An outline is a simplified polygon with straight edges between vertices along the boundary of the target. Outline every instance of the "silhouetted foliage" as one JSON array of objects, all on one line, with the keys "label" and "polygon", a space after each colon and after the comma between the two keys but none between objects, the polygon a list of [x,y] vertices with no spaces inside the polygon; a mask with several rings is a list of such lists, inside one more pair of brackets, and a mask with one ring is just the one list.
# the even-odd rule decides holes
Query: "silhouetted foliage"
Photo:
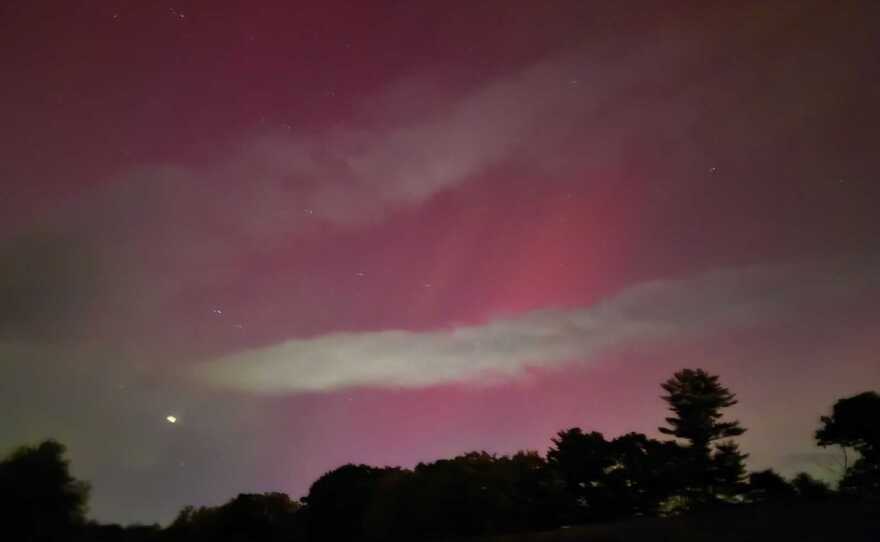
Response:
[{"label": "silhouetted foliage", "polygon": [[546,460],[533,450],[528,452],[519,452],[509,459],[503,457],[500,465],[510,477],[514,498],[514,507],[513,514],[516,519],[513,524],[513,530],[540,530],[553,528],[559,525],[560,516],[559,511],[563,508],[565,496],[563,490],[563,484],[557,472],[550,468]]},{"label": "silhouetted foliage", "polygon": [[367,509],[383,476],[399,469],[384,469],[361,465],[347,464],[323,475],[311,485],[308,495],[302,499],[307,506],[306,517],[309,540],[360,540],[366,538],[365,523]]},{"label": "silhouetted foliage", "polygon": [[472,452],[451,459],[419,464],[414,470],[398,480],[407,504],[408,517],[405,532],[423,539],[498,533],[547,528],[557,525],[557,511],[564,501],[561,483],[539,455],[533,452],[520,452],[512,457],[491,455],[484,452]]},{"label": "silhouetted foliage", "polygon": [[604,473],[613,464],[609,449],[609,445],[602,434],[597,432],[583,433],[580,428],[572,428],[558,433],[552,440],[553,445],[547,453],[548,464],[559,473],[571,501],[564,511],[567,523],[583,522],[600,513],[598,509],[602,506],[600,486]]},{"label": "silhouetted foliage", "polygon": [[559,433],[553,440],[553,446],[548,452],[548,464],[559,472],[570,500],[565,508],[567,520],[577,522],[614,519],[626,516],[656,514],[663,501],[680,489],[682,470],[686,457],[682,448],[674,442],[661,442],[637,433],[629,433],[608,442],[599,432],[584,433],[577,427]]},{"label": "silhouetted foliage", "polygon": [[616,518],[630,516],[655,515],[663,502],[680,489],[682,468],[685,459],[684,450],[676,443],[672,441],[661,442],[639,433],[629,433],[611,441],[609,446],[612,459],[612,466],[606,470],[603,482],[605,497],[609,503],[606,516]]},{"label": "silhouetted foliage", "polygon": [[720,384],[718,376],[709,374],[701,369],[683,369],[660,386],[668,393],[663,398],[669,405],[676,417],[665,418],[671,428],[658,428],[661,433],[668,434],[689,441],[692,447],[698,449],[708,449],[710,443],[717,440],[738,436],[744,433],[745,429],[741,428],[738,421],[721,422],[721,409],[738,404],[734,394]]},{"label": "silhouetted foliage", "polygon": [[301,505],[282,493],[267,493],[263,494],[240,494],[230,501],[218,507],[184,507],[167,530],[170,539],[184,541],[212,540],[227,542],[242,542],[252,540],[270,541],[293,540],[299,534],[295,520],[296,514]]},{"label": "silhouetted foliage", "polygon": [[860,456],[853,464],[848,466],[840,485],[842,490],[849,493],[880,496],[880,396],[875,392],[866,392],[839,400],[832,406],[832,415],[821,417],[822,426],[816,431],[815,437],[819,446],[824,447],[834,445],[854,449]]},{"label": "silhouetted foliage", "polygon": [[710,489],[711,493],[724,499],[730,500],[741,494],[746,488],[746,470],[744,462],[748,455],[741,452],[737,443],[729,440],[716,445],[715,451],[711,458],[711,477],[712,485]]},{"label": "silhouetted foliage", "polygon": [[[301,503],[282,493],[241,494],[219,507],[185,507],[168,527],[103,525],[84,521],[88,486],[70,476],[63,446],[54,441],[18,449],[0,463],[0,508],[5,539],[34,541],[113,542],[313,542],[443,540],[555,529],[563,525],[614,521],[638,517],[672,515],[686,511],[709,522],[732,516],[734,509],[760,510],[823,506],[827,504],[869,504],[872,500],[839,497],[827,484],[803,472],[789,482],[770,469],[745,475],[744,455],[732,438],[745,432],[737,422],[722,422],[722,409],[737,403],[733,394],[703,370],[683,370],[664,383],[665,398],[675,415],[661,431],[687,442],[659,441],[634,432],[609,440],[600,433],[573,428],[556,433],[545,459],[536,452],[519,452],[511,456],[472,452],[415,466],[407,469],[348,464],[318,477]],[[841,445],[860,454],[840,482],[841,492],[859,497],[876,495],[880,486],[877,464],[877,393],[865,393],[838,401],[815,436],[820,446]],[[737,539],[747,539],[762,529],[784,537],[785,530],[770,528],[765,512],[756,512],[750,529],[724,531]],[[689,526],[691,520],[679,518],[665,524]],[[843,529],[850,535],[860,535],[858,529]]]},{"label": "silhouetted foliage", "polygon": [[880,497],[880,468],[863,458],[861,458],[848,468],[840,482],[840,490],[845,493],[849,494],[867,496]]},{"label": "silhouetted foliage", "polygon": [[[324,512],[314,498],[318,493],[315,485],[306,500],[306,517],[310,535],[319,539],[357,536],[359,540],[388,540],[437,539],[550,528],[558,525],[558,509],[564,502],[561,483],[540,455],[534,452],[520,452],[511,457],[490,455],[484,452],[472,452],[454,458],[419,464],[413,470],[399,469],[382,469],[378,472],[347,469],[344,477],[335,471],[334,486],[345,490],[347,483],[353,481],[358,488],[354,494],[369,486],[364,508],[348,507],[345,517],[352,518],[345,531],[323,527]],[[339,515],[327,514],[338,521]],[[322,484],[326,490],[328,478]]]},{"label": "silhouetted foliage", "polygon": [[53,440],[47,440],[34,447],[25,446],[16,450],[0,463],[0,508],[3,512],[3,529],[14,536],[10,539],[42,541],[70,539],[84,524],[89,488],[86,483],[76,480],[70,475],[63,445]]},{"label": "silhouetted foliage", "polygon": [[746,495],[749,501],[755,503],[789,499],[795,496],[796,492],[793,486],[784,478],[772,469],[768,469],[761,471],[753,472],[749,474]]},{"label": "silhouetted foliage", "polygon": [[746,456],[740,453],[733,442],[729,440],[716,445],[713,453],[712,444],[717,441],[741,435],[746,431],[737,421],[722,421],[722,409],[738,404],[735,395],[719,383],[719,376],[709,374],[701,369],[685,369],[678,372],[660,386],[667,392],[663,397],[675,415],[665,419],[669,426],[657,428],[661,433],[671,435],[689,442],[687,465],[683,475],[687,485],[684,496],[688,502],[695,504],[704,503],[718,498],[730,497],[741,486],[745,472],[743,461]]},{"label": "silhouetted foliage", "polygon": [[830,488],[826,483],[816,479],[807,473],[801,472],[792,479],[792,484],[798,496],[810,500],[825,500],[833,494]]},{"label": "silhouetted foliage", "polygon": [[865,392],[854,396],[838,400],[832,407],[832,415],[821,417],[822,427],[816,431],[816,440],[820,446],[837,445],[855,448],[862,456],[876,461],[880,452],[880,400],[880,394],[873,392]]},{"label": "silhouetted foliage", "polygon": [[105,525],[94,522],[90,522],[81,528],[77,537],[69,540],[74,540],[84,542],[159,542],[169,538],[168,531],[164,532],[158,524],[150,525],[132,525],[124,527],[116,524]]}]

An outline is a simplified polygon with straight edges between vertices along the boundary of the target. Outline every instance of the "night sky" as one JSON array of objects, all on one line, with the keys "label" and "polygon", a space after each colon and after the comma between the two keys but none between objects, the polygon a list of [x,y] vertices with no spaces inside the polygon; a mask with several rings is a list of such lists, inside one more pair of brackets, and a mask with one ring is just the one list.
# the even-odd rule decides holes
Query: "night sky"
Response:
[{"label": "night sky", "polygon": [[749,430],[740,440],[752,467],[833,478],[838,455],[811,443],[819,417],[838,397],[880,387],[880,36],[880,2],[464,2],[10,1],[0,5],[0,449],[53,436],[68,445],[74,474],[93,483],[91,514],[102,521],[169,521],[184,504],[218,504],[241,492],[285,491],[299,498],[318,475],[345,462],[406,466],[479,448],[503,454],[526,448],[545,451],[554,432],[575,425],[614,436],[634,429],[654,436],[665,415],[659,383],[684,366],[715,371],[742,401],[732,412]]}]

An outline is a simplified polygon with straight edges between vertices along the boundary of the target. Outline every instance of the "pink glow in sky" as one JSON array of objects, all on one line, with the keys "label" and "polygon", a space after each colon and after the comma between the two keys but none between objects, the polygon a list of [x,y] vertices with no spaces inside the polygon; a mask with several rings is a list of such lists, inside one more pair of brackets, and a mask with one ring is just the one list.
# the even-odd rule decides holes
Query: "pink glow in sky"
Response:
[{"label": "pink glow in sky", "polygon": [[215,504],[239,492],[281,490],[299,497],[319,474],[346,461],[405,465],[475,449],[506,453],[525,448],[545,450],[554,432],[575,425],[616,435],[633,429],[653,434],[664,418],[659,383],[681,367],[705,367],[738,393],[750,466],[833,478],[834,457],[811,444],[818,417],[838,397],[880,386],[880,275],[876,128],[879,122],[875,2],[724,3],[514,2],[215,2],[19,2],[0,7],[0,56],[5,74],[0,103],[0,247],[2,258],[0,337],[0,445],[6,447],[51,435],[69,444],[75,474],[94,483],[92,513],[102,521],[167,521],[184,504]]}]

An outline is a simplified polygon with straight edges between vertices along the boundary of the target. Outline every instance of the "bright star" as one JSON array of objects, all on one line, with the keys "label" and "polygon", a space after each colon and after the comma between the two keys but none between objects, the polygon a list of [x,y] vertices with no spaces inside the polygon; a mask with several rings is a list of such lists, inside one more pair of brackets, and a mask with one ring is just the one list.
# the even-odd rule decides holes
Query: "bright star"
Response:
[{"label": "bright star", "polygon": [[169,423],[173,424],[177,422],[177,418],[175,416],[171,415],[170,415],[165,418]]}]

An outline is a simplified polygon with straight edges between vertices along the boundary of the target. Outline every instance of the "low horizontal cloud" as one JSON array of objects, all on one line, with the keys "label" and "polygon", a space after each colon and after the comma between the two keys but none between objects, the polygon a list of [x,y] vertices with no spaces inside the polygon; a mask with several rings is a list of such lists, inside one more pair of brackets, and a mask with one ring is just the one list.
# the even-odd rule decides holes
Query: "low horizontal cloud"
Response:
[{"label": "low horizontal cloud", "polygon": [[593,363],[597,355],[607,348],[671,339],[682,340],[774,322],[778,324],[797,317],[799,324],[823,325],[821,313],[816,309],[848,304],[877,289],[867,269],[818,269],[806,273],[794,267],[755,267],[718,271],[680,280],[658,280],[634,286],[599,304],[579,309],[540,310],[479,325],[420,332],[397,330],[356,333],[333,333],[312,338],[291,340],[272,346],[244,351],[196,367],[197,377],[217,386],[258,393],[325,391],[358,386],[385,387],[417,387],[454,382],[489,381],[513,377],[532,367],[545,367],[574,362]]}]

